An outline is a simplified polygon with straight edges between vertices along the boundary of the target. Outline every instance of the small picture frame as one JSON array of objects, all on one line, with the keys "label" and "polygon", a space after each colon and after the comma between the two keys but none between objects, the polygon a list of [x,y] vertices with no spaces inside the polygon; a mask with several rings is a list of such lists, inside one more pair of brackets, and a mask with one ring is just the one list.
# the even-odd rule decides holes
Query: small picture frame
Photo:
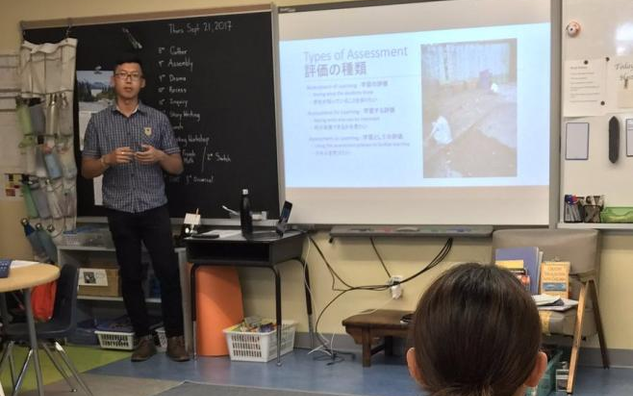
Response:
[{"label": "small picture frame", "polygon": [[107,274],[105,269],[81,268],[79,270],[79,280],[78,282],[79,286],[108,286]]},{"label": "small picture frame", "polygon": [[87,285],[93,285],[97,283],[95,273],[92,271],[84,271],[83,274],[84,284]]}]

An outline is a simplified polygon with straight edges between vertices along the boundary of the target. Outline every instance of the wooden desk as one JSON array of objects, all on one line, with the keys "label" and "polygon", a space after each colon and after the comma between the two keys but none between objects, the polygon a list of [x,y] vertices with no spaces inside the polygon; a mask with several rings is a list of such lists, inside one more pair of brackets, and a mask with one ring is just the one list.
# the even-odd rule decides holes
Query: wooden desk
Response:
[{"label": "wooden desk", "polygon": [[[9,277],[0,279],[0,291],[1,293],[19,290],[23,291],[30,345],[33,352],[33,358],[38,389],[38,395],[43,396],[44,392],[41,369],[38,354],[38,347],[31,303],[31,288],[35,286],[47,283],[57,279],[61,273],[57,266],[48,264],[35,264],[27,266],[15,268],[11,268]],[[29,365],[25,365],[22,370],[25,372]],[[19,375],[23,376],[24,372]]]},{"label": "wooden desk", "polygon": [[203,239],[189,238],[185,239],[188,261],[193,264],[190,275],[191,307],[191,316],[193,324],[193,344],[194,358],[196,354],[196,337],[195,333],[196,325],[196,271],[198,267],[207,265],[213,266],[257,267],[270,269],[274,273],[275,289],[277,336],[277,365],[280,365],[282,316],[281,307],[281,290],[280,275],[275,265],[290,260],[296,260],[302,265],[305,277],[305,295],[309,329],[311,338],[313,333],[312,320],[312,307],[309,284],[309,275],[307,266],[301,257],[305,235],[301,232],[295,231],[289,231],[280,239],[258,239],[248,240],[240,235],[214,239]]}]

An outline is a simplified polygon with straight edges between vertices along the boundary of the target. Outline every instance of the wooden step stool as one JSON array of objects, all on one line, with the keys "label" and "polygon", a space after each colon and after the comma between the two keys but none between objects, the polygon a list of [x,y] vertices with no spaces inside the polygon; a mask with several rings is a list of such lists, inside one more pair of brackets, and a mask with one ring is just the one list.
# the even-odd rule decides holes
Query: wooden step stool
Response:
[{"label": "wooden step stool", "polygon": [[[366,314],[361,313],[343,320],[342,323],[346,328],[346,332],[352,336],[356,343],[362,345],[362,357],[363,367],[371,367],[371,356],[384,349],[386,355],[393,355],[393,337],[408,338],[409,325],[401,322],[403,315],[411,313],[410,311],[392,310],[377,310]],[[384,342],[372,348],[372,343],[380,342],[380,338],[384,338]]]}]

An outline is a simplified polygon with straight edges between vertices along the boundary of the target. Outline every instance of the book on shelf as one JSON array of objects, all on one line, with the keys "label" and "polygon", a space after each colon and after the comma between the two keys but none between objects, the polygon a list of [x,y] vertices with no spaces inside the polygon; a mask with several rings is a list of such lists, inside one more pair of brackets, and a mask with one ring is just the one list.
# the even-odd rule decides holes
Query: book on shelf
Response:
[{"label": "book on shelf", "polygon": [[570,262],[554,261],[547,261],[542,263],[541,268],[541,276],[540,291],[541,293],[560,297],[565,299],[569,297],[569,284]]},{"label": "book on shelf", "polygon": [[525,272],[524,264],[524,260],[496,260],[495,263],[496,265],[507,269],[511,271],[517,271],[521,270]]},{"label": "book on shelf", "polygon": [[[529,285],[528,289],[532,295],[538,294],[540,273],[540,263],[542,258],[542,254],[538,247],[517,247],[513,248],[498,248],[495,252],[495,264],[506,268],[515,273],[523,285]],[[526,274],[517,273],[520,269],[524,269]]]}]

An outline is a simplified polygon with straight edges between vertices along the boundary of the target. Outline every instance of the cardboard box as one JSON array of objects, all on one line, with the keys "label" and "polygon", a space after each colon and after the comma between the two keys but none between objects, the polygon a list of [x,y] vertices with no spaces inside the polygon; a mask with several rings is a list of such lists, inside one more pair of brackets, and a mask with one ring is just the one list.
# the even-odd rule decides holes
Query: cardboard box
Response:
[{"label": "cardboard box", "polygon": [[83,296],[117,297],[121,296],[121,287],[118,273],[118,269],[112,268],[79,268],[79,284],[78,295]]}]

